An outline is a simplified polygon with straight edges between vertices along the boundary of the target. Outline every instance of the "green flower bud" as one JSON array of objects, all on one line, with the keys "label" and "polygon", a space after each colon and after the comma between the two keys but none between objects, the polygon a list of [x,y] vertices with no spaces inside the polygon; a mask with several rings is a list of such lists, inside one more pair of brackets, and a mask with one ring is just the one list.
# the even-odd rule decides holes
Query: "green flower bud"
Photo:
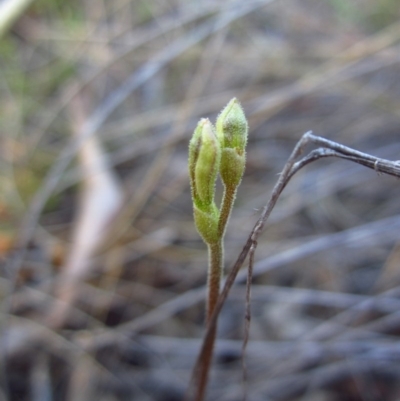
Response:
[{"label": "green flower bud", "polygon": [[214,128],[208,119],[202,119],[198,124],[189,145],[189,171],[191,183],[193,200],[198,207],[205,209],[212,205],[214,200],[215,184],[219,168],[221,152],[219,143],[214,132]]},{"label": "green flower bud", "polygon": [[197,126],[189,143],[189,159],[188,163],[189,169],[189,175],[193,201],[198,203],[199,199],[197,192],[195,182],[195,173],[197,160],[200,152],[201,143],[202,141],[201,136],[202,130],[202,126],[199,121]]},{"label": "green flower bud", "polygon": [[247,141],[248,125],[244,112],[240,104],[236,98],[233,98],[218,116],[216,124],[217,137],[220,142],[222,149],[227,148],[235,148],[238,154],[243,154],[245,151]]},{"label": "green flower bud", "polygon": [[194,218],[197,230],[207,244],[214,243],[219,240],[218,229],[219,212],[214,202],[215,184],[219,168],[221,154],[220,145],[214,132],[214,128],[208,119],[202,119],[198,124],[189,145],[189,171],[194,207]]},{"label": "green flower bud", "polygon": [[216,125],[217,136],[221,147],[221,153],[220,172],[223,183],[227,186],[236,188],[239,185],[245,169],[246,148],[248,132],[248,126],[246,118],[242,109],[237,99],[233,98],[223,110],[218,117]]},{"label": "green flower bud", "polygon": [[226,148],[222,150],[220,166],[220,171],[221,179],[225,186],[233,188],[237,188],[241,181],[245,168],[245,163],[246,159],[245,154],[239,155],[235,149],[230,148]]},{"label": "green flower bud", "polygon": [[194,219],[197,230],[205,242],[208,244],[216,243],[220,239],[220,235],[218,231],[219,211],[214,202],[207,211],[203,211],[194,204]]}]

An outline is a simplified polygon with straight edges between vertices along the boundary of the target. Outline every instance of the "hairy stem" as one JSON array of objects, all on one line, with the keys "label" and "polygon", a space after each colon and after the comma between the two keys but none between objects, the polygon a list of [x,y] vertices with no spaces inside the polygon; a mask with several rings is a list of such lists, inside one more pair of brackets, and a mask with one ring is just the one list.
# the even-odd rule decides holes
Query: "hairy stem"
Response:
[{"label": "hairy stem", "polygon": [[223,239],[226,229],[227,224],[231,213],[236,196],[237,187],[229,187],[225,186],[222,199],[221,206],[220,215],[218,225],[218,233],[220,236],[221,240]]},{"label": "hairy stem", "polygon": [[223,251],[222,242],[221,240],[216,243],[208,245],[209,257],[209,261],[208,282],[207,286],[208,290],[207,299],[207,325],[213,312],[219,296],[223,262]]},{"label": "hairy stem", "polygon": [[[207,304],[207,325],[208,325],[218,300],[220,291],[220,285],[223,268],[223,239],[228,221],[232,210],[236,194],[236,188],[229,187],[225,187],[223,195],[219,220],[218,225],[218,233],[220,240],[216,243],[212,244],[208,244],[209,258],[208,287]],[[204,357],[202,366],[198,376],[198,390],[196,396],[196,401],[201,401],[204,397],[213,354],[213,350],[216,336],[217,324],[212,328],[212,341],[210,341],[207,348],[204,353]]]},{"label": "hairy stem", "polygon": [[[219,296],[223,262],[223,249],[222,242],[221,240],[213,244],[208,244],[209,260],[208,282],[207,286],[208,290],[207,299],[207,313],[206,320],[208,325],[218,300]],[[196,401],[200,401],[203,400],[208,379],[208,375],[213,355],[213,351],[217,328],[216,324],[213,329],[212,337],[213,338],[204,354],[203,364],[198,375],[198,390],[196,396]]]}]

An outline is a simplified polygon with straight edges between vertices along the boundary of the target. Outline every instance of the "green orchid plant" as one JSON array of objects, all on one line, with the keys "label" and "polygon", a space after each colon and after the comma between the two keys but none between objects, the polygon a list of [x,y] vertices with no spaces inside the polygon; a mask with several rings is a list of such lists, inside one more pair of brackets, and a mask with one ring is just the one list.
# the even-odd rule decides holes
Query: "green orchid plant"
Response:
[{"label": "green orchid plant", "polygon": [[[208,325],[211,319],[218,300],[223,269],[223,260],[224,250],[223,239],[236,196],[237,189],[240,184],[245,168],[248,125],[245,115],[237,99],[233,98],[218,116],[215,127],[208,119],[201,119],[196,128],[189,145],[189,171],[194,213],[194,219],[197,230],[208,247],[209,261],[207,289],[207,305],[206,320]],[[209,369],[211,363],[216,332],[216,326],[212,333],[212,339],[205,352],[204,363],[198,377],[198,392],[195,401],[203,401]],[[219,173],[224,188],[220,209],[215,203],[215,185]]]},{"label": "green orchid plant", "polygon": [[[238,186],[239,186],[245,169],[247,136],[248,136],[248,124],[242,108],[237,99],[233,98],[218,116],[215,127],[208,119],[200,119],[189,145],[189,171],[194,213],[194,219],[197,230],[208,247],[209,257],[207,308],[207,321],[210,319],[219,296],[221,278],[223,267],[223,239],[235,199]],[[215,203],[215,184],[219,172],[224,188],[220,209]]]}]

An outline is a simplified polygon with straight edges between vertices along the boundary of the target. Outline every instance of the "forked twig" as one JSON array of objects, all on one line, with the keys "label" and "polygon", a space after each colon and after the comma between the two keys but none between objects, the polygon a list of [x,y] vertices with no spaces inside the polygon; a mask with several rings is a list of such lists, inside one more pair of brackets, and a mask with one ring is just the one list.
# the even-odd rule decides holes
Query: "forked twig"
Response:
[{"label": "forked twig", "polygon": [[[200,388],[198,377],[203,368],[204,355],[213,339],[213,334],[215,329],[219,314],[239,271],[248,255],[249,255],[250,264],[249,268],[251,273],[251,271],[258,238],[263,230],[265,224],[277,202],[282,192],[290,180],[300,169],[314,161],[328,157],[337,157],[354,162],[375,170],[376,172],[391,175],[400,179],[400,161],[392,161],[376,157],[356,150],[327,139],[314,135],[309,131],[303,135],[296,145],[282,171],[277,182],[274,187],[269,201],[263,209],[260,217],[251,232],[243,249],[238,257],[227,278],[207,327],[199,354],[192,372],[192,375],[186,399],[190,400],[198,396],[199,393],[204,393],[204,388]],[[319,147],[298,161],[296,161],[304,151],[305,147],[311,144]],[[246,312],[246,321],[250,320],[250,309],[248,305]],[[243,353],[244,353],[248,335],[246,331]],[[249,276],[248,283],[251,283],[251,276]],[[245,330],[248,331],[248,323]]]}]

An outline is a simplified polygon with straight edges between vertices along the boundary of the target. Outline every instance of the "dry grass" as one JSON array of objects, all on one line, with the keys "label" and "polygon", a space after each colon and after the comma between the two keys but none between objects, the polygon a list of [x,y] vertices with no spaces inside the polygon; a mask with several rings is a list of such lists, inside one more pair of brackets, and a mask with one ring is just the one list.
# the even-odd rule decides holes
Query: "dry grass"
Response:
[{"label": "dry grass", "polygon": [[[187,170],[187,143],[199,117],[214,117],[232,96],[240,99],[250,124],[247,168],[226,237],[226,266],[228,271],[242,248],[290,152],[303,133],[311,129],[316,134],[383,158],[398,160],[400,151],[399,8],[395,0],[321,1],[294,0],[233,2],[95,1],[65,3],[50,1],[35,3],[17,22],[1,44],[0,256],[1,290],[1,400],[158,400],[182,400],[203,332],[207,252],[193,225]],[[246,386],[249,400],[388,401],[400,398],[397,337],[400,332],[399,299],[399,182],[348,162],[335,160],[313,163],[293,179],[284,192],[258,244],[254,276],[251,329],[246,361],[248,382],[244,387],[240,360],[244,326],[245,270],[241,274],[219,318],[219,339],[208,392],[208,400],[241,400]]]}]

